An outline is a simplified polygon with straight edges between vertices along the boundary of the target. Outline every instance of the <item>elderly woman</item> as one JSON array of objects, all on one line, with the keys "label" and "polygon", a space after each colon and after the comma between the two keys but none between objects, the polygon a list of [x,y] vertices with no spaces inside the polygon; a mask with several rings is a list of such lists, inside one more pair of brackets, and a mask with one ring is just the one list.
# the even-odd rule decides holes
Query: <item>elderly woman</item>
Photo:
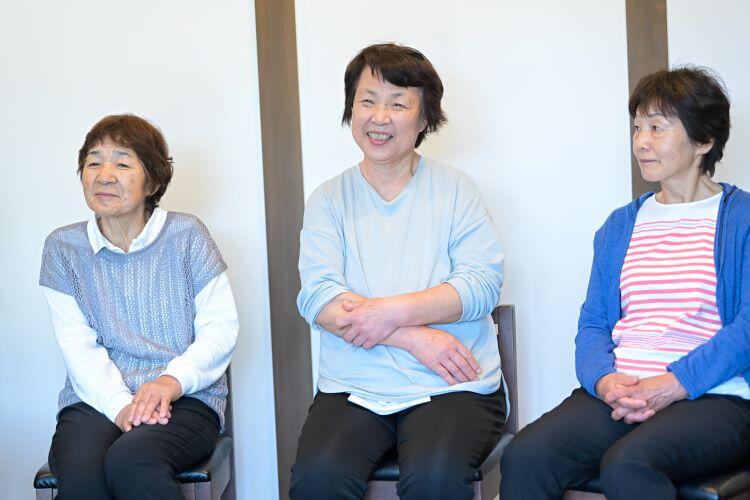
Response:
[{"label": "elderly woman", "polygon": [[471,475],[497,441],[506,411],[496,336],[490,313],[499,301],[503,257],[491,220],[474,183],[465,174],[422,157],[415,151],[428,133],[435,132],[446,121],[441,108],[442,83],[430,62],[417,50],[393,44],[367,46],[350,62],[346,70],[344,119],[363,155],[362,161],[319,187],[308,200],[301,235],[299,311],[314,328],[322,332],[318,390],[302,432],[290,489],[293,499],[362,499],[370,472],[387,451],[397,447],[401,474],[397,490],[403,499],[472,498]]},{"label": "elderly woman", "polygon": [[157,206],[173,174],[172,163],[163,135],[147,121],[131,114],[105,117],[88,133],[78,155],[78,171],[87,205],[94,213],[90,220],[62,227],[52,232],[45,242],[40,279],[68,376],[59,397],[60,410],[49,456],[49,465],[58,478],[58,499],[155,498],[182,499],[181,489],[173,475],[209,455],[223,427],[227,386],[225,372],[235,345],[238,328],[237,315],[224,261],[204,224],[193,215],[165,211]]},{"label": "elderly woman", "polygon": [[675,482],[746,462],[750,449],[750,241],[750,195],[732,185],[716,183],[711,179],[729,136],[730,123],[729,102],[721,84],[706,69],[687,67],[648,75],[639,82],[630,99],[629,110],[634,120],[633,151],[645,179],[662,185],[658,194],[648,193],[612,213],[594,238],[594,260],[586,299],[582,307],[576,344],[576,372],[582,386],[560,405],[522,430],[506,450],[502,465],[501,498],[520,499],[560,498],[565,490],[599,475],[607,499],[676,499]]}]

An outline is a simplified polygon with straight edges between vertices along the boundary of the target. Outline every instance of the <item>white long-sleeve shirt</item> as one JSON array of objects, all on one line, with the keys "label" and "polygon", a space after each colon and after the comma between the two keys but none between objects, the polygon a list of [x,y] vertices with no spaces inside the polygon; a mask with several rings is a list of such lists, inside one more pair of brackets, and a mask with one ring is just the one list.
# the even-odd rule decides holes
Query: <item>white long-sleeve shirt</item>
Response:
[{"label": "white long-sleeve shirt", "polygon": [[[89,324],[73,296],[42,286],[49,310],[54,332],[74,390],[80,399],[104,414],[113,422],[121,410],[132,402],[132,393],[124,382],[121,374],[109,357],[106,348],[96,342],[97,333]],[[214,383],[226,370],[235,346],[239,325],[234,298],[226,272],[222,272],[209,282],[194,298],[195,316],[194,320],[195,340],[185,352],[171,360],[162,374],[174,377],[181,384],[183,394],[191,394],[199,391]],[[129,252],[137,251],[151,244],[160,233],[166,220],[167,212],[157,207],[142,231],[131,243]],[[95,254],[104,248],[117,253],[126,253],[108,241],[99,228],[93,216],[87,223],[87,236]]]}]

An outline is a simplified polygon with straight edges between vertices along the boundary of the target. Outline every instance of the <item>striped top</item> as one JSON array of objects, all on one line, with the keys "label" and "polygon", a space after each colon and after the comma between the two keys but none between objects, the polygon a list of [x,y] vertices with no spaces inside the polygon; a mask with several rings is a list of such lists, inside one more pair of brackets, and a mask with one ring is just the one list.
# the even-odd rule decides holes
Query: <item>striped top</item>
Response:
[{"label": "striped top", "polygon": [[[677,204],[661,204],[653,196],[647,199],[639,211],[620,276],[622,318],[616,324],[612,332],[616,370],[643,378],[666,373],[668,365],[711,339],[722,326],[716,302],[716,274],[714,254],[716,223],[721,197],[721,193],[696,202]],[[708,392],[736,395],[750,400],[750,389],[742,377],[735,377]]]}]

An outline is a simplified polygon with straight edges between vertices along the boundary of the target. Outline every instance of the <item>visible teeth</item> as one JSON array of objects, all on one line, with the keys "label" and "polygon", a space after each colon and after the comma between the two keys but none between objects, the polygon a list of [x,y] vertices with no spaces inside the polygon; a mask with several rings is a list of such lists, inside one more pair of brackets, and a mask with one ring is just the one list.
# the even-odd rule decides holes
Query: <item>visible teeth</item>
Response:
[{"label": "visible teeth", "polygon": [[373,139],[378,140],[386,140],[392,137],[390,134],[375,132],[368,132],[368,136]]}]

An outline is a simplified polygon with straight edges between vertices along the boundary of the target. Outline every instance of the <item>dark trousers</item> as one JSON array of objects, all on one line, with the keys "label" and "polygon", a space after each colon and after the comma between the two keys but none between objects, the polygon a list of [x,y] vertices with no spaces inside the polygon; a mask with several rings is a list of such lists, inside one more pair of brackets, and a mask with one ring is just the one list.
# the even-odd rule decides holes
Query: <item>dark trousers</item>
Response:
[{"label": "dark trousers", "polygon": [[576,389],[563,403],[523,429],[506,448],[502,459],[500,499],[520,500],[561,498],[565,490],[600,475],[603,492],[609,500],[627,499],[651,500],[677,498],[674,483],[696,476],[726,469],[744,463],[750,455],[750,402],[737,397],[707,395],[692,401],[682,400],[672,404],[641,424],[628,424],[610,419],[611,408],[600,400],[591,396],[582,389]]},{"label": "dark trousers", "polygon": [[219,422],[216,413],[206,405],[194,398],[184,397],[172,403],[171,419],[167,425],[140,425],[125,434],[101,413],[82,402],[66,407],[59,413],[49,455],[49,466],[58,479],[58,500],[147,499],[184,499],[179,483],[174,479],[174,475],[203,459],[211,453],[219,435]]},{"label": "dark trousers", "polygon": [[361,499],[364,495],[370,473],[386,452],[395,447],[398,451],[400,474],[397,488],[400,499],[468,499],[473,497],[472,474],[499,440],[502,425],[506,419],[505,396],[501,390],[490,395],[483,395],[467,392],[457,392],[433,397],[430,402],[390,415],[381,416],[348,401],[348,394],[318,393],[311,407],[300,437],[296,461],[293,467],[290,494],[291,499]]}]

